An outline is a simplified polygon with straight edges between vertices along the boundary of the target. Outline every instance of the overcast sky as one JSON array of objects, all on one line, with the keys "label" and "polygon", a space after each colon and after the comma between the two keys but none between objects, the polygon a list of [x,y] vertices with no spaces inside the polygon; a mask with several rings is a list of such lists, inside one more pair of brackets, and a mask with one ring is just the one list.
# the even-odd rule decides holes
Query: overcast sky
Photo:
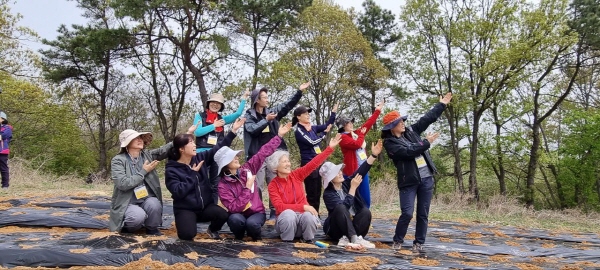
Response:
[{"label": "overcast sky", "polygon": [[[85,20],[81,15],[82,11],[76,7],[76,1],[60,0],[19,0],[12,4],[11,3],[12,13],[19,13],[24,17],[20,20],[19,25],[28,27],[38,33],[40,37],[52,40],[56,37],[58,27],[62,24],[68,25],[77,24],[86,24]],[[382,7],[391,10],[396,16],[399,12],[400,8],[399,0],[374,0]],[[356,9],[361,10],[361,4],[364,0],[334,0],[344,8],[356,7]],[[40,43],[30,42],[26,44],[32,49],[37,51],[41,47]]]}]

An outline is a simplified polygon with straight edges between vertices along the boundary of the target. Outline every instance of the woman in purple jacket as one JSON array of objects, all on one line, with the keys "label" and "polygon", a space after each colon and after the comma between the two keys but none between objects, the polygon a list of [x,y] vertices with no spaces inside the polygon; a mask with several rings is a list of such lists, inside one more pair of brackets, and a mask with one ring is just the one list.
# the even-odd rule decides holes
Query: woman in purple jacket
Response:
[{"label": "woman in purple jacket", "polygon": [[266,158],[274,152],[280,144],[284,135],[291,129],[291,124],[279,127],[278,136],[274,137],[244,164],[240,165],[238,155],[242,150],[235,151],[225,146],[217,151],[214,158],[218,166],[218,171],[220,178],[218,185],[218,191],[222,204],[228,209],[230,214],[227,223],[231,230],[237,240],[242,240],[246,232],[254,240],[261,240],[261,228],[264,224],[266,219],[265,209],[261,197],[261,191],[255,184],[255,176],[260,169]]}]

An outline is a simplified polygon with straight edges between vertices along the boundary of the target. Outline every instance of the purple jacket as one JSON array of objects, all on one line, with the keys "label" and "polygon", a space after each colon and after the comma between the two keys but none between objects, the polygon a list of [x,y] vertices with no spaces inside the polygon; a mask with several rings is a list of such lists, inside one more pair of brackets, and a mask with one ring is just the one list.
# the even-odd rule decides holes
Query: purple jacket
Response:
[{"label": "purple jacket", "polygon": [[[247,172],[250,171],[252,175],[256,175],[267,157],[274,153],[277,148],[280,144],[282,139],[280,136],[274,136],[267,144],[263,145],[257,153],[238,169],[237,175],[233,176],[230,175],[221,177],[218,184],[218,192],[222,203],[229,211],[229,213],[241,213],[247,217],[256,213],[265,213],[265,209],[260,196],[261,191],[256,183],[254,193],[246,187],[247,177]],[[252,207],[244,211],[249,201]]]}]

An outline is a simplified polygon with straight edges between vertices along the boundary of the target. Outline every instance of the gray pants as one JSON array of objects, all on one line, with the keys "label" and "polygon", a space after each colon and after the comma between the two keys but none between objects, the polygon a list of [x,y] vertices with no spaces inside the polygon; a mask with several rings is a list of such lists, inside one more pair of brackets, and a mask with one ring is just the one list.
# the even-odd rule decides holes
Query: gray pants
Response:
[{"label": "gray pants", "polygon": [[[266,162],[264,162],[261,167],[259,171],[257,172],[256,177],[257,186],[262,190],[268,190],[268,186],[272,179],[276,177],[276,174],[266,168]],[[269,208],[273,214],[275,213],[275,209],[271,202],[269,197]]]},{"label": "gray pants", "polygon": [[142,203],[138,205],[134,204],[129,204],[125,212],[124,223],[124,228],[131,232],[139,230],[143,226],[148,229],[152,230],[156,229],[161,225],[162,221],[162,206],[159,200],[155,197],[147,197]]},{"label": "gray pants", "polygon": [[278,233],[283,241],[292,241],[296,237],[301,237],[305,240],[313,240],[317,229],[317,226],[320,222],[317,217],[316,217],[309,212],[299,213],[295,212],[289,209],[284,211],[278,216],[275,224],[275,228]]}]

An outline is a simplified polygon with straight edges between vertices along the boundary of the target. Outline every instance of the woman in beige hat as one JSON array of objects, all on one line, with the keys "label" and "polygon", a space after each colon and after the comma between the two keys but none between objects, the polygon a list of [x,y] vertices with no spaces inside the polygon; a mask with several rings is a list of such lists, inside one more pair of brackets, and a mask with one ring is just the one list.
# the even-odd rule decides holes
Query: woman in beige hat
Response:
[{"label": "woman in beige hat", "polygon": [[[145,226],[146,233],[152,235],[162,235],[158,228],[162,222],[162,193],[159,178],[155,168],[161,160],[167,158],[167,154],[172,147],[172,142],[159,148],[150,150],[144,149],[152,140],[152,134],[148,132],[138,132],[132,129],[127,129],[120,133],[119,138],[121,150],[111,161],[111,177],[114,183],[113,196],[112,195],[109,225],[110,231],[125,232],[134,232]],[[196,128],[195,124],[187,130],[191,135]]]},{"label": "woman in beige hat", "polygon": [[[247,99],[250,93],[249,90],[246,90],[240,102],[239,106],[235,112],[229,115],[223,116],[221,114],[225,107],[223,94],[217,93],[213,93],[208,100],[204,112],[196,113],[193,124],[198,126],[194,132],[197,153],[209,150],[218,143],[223,141],[225,135],[223,126],[232,123],[241,116],[245,107]],[[208,170],[211,186],[215,194],[217,194],[218,174],[216,164],[212,163],[213,164],[204,164]],[[214,197],[215,204],[218,200],[218,197]]]}]

